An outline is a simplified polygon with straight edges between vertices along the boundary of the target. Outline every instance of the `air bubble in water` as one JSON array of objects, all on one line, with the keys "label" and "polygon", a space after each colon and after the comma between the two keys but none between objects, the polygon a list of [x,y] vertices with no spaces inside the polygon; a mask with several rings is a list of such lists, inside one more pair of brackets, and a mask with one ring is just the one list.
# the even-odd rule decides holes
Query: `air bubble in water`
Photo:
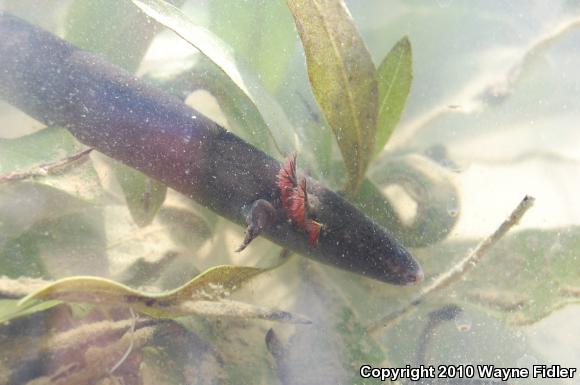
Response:
[{"label": "air bubble in water", "polygon": [[450,217],[456,217],[459,213],[459,208],[456,201],[454,200],[450,202],[449,202],[447,206],[447,212]]},{"label": "air bubble in water", "polygon": [[463,332],[467,332],[471,329],[472,323],[471,317],[464,311],[463,311],[455,317],[455,324],[458,331]]}]

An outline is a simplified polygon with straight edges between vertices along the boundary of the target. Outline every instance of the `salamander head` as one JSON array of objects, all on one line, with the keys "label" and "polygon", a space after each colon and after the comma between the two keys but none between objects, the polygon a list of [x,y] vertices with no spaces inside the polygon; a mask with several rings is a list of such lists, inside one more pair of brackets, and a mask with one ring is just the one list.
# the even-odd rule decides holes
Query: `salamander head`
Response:
[{"label": "salamander head", "polygon": [[322,208],[318,213],[321,222],[325,224],[338,223],[337,227],[328,227],[322,231],[318,245],[310,253],[320,255],[325,262],[359,274],[391,284],[403,285],[421,282],[424,276],[423,272],[418,262],[404,246],[387,230],[374,222],[344,200],[338,198],[331,192],[325,192],[324,196],[320,193]]},{"label": "salamander head", "polygon": [[308,234],[309,247],[301,251],[307,255],[326,263],[388,283],[402,285],[421,282],[423,278],[423,272],[417,261],[388,231],[377,224],[340,196],[314,180],[297,174],[296,165],[296,153],[287,158],[278,171],[276,181],[282,209],[295,227]]},{"label": "salamander head", "polygon": [[392,245],[390,252],[386,252],[382,261],[383,269],[378,271],[379,275],[377,278],[388,283],[403,285],[420,283],[424,278],[424,274],[422,269],[414,257],[403,247],[397,243]]}]

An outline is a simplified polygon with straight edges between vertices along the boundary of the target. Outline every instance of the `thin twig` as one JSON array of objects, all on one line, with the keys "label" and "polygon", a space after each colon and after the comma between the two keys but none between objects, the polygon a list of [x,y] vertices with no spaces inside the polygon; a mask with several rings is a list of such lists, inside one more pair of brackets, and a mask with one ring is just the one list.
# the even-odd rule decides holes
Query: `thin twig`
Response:
[{"label": "thin twig", "polygon": [[[516,85],[522,78],[523,69],[531,63],[540,54],[550,48],[552,44],[580,26],[580,17],[576,16],[559,24],[530,42],[528,46],[518,54],[512,64],[503,68],[503,72],[499,74],[484,75],[468,84],[460,93],[438,105],[426,113],[411,121],[405,127],[400,127],[389,142],[389,148],[391,152],[408,146],[411,141],[418,136],[418,132],[426,126],[442,116],[455,113],[467,114],[479,111],[492,101],[502,101],[512,93]],[[454,105],[458,100],[462,102],[459,106]]]},{"label": "thin twig", "polygon": [[129,355],[132,351],[134,346],[134,334],[136,325],[138,318],[138,314],[135,313],[132,308],[129,308],[130,313],[132,318],[131,326],[129,330],[130,336],[130,343],[127,349],[123,355],[117,363],[109,370],[109,374],[112,375],[126,360]]},{"label": "thin twig", "polygon": [[25,171],[17,172],[13,172],[4,175],[0,175],[0,184],[9,182],[13,182],[36,177],[42,177],[50,175],[56,175],[64,173],[70,169],[83,163],[88,159],[88,154],[94,149],[90,148],[59,160],[39,165]]},{"label": "thin twig", "polygon": [[376,333],[392,326],[398,321],[415,309],[430,296],[456,282],[466,275],[469,271],[475,267],[489,249],[495,245],[510,229],[518,223],[529,208],[533,205],[535,198],[526,195],[519,204],[495,231],[495,232],[485,239],[465,258],[435,279],[427,286],[409,303],[403,307],[391,313],[379,320],[367,326],[367,333]]}]

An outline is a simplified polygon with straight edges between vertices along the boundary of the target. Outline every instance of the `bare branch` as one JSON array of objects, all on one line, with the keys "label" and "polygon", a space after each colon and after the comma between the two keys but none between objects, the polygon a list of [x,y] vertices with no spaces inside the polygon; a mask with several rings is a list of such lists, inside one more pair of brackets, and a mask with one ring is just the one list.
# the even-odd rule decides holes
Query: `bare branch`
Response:
[{"label": "bare branch", "polygon": [[527,211],[534,204],[535,198],[526,195],[519,204],[495,231],[490,236],[485,239],[466,257],[447,271],[436,278],[419,293],[410,303],[399,309],[389,314],[378,321],[371,324],[367,327],[367,332],[374,333],[387,329],[414,310],[429,297],[443,289],[458,281],[462,278],[480,262],[485,253],[499,241],[513,226],[517,225],[523,216]]},{"label": "bare branch", "polygon": [[[540,54],[550,48],[552,44],[576,29],[580,26],[580,16],[562,22],[533,40],[515,56],[514,61],[499,73],[483,74],[467,84],[462,91],[434,107],[424,114],[411,121],[406,125],[397,130],[389,142],[390,151],[406,147],[417,137],[418,133],[429,124],[447,114],[468,114],[483,109],[489,104],[502,103],[513,91],[515,86],[521,80],[523,71]],[[462,101],[460,105],[455,104],[458,100]]]},{"label": "bare branch", "polygon": [[9,182],[13,182],[36,177],[42,177],[52,175],[58,175],[82,164],[88,159],[89,153],[94,149],[90,148],[59,160],[39,165],[25,171],[18,172],[14,172],[4,175],[0,175],[0,184]]}]

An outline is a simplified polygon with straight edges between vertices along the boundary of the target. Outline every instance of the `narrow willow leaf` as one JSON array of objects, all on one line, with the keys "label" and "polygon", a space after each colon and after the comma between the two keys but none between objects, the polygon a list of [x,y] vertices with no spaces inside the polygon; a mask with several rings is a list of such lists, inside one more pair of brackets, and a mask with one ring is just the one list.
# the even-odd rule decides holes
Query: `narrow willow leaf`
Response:
[{"label": "narrow willow leaf", "polygon": [[205,219],[192,211],[187,209],[176,207],[164,207],[159,212],[158,219],[165,226],[167,231],[176,244],[186,248],[199,248],[203,243],[211,238],[212,234],[212,229]]},{"label": "narrow willow leaf", "polygon": [[306,56],[309,77],[312,89],[319,105],[336,136],[349,176],[347,191],[354,193],[365,175],[374,147],[378,107],[376,71],[370,55],[356,28],[351,16],[342,0],[286,0],[294,17],[302,42]]},{"label": "narrow willow leaf", "polygon": [[117,179],[123,191],[128,208],[134,221],[137,225],[142,227],[151,223],[165,200],[167,188],[164,184],[153,179],[138,171],[110,158],[109,161],[113,168]]},{"label": "narrow willow leaf", "polygon": [[295,50],[296,37],[292,19],[283,1],[260,0],[249,2],[242,2],[238,0],[221,0],[208,2],[210,14],[210,30],[212,31],[232,47],[235,52],[246,61],[259,76],[261,81],[269,91],[275,91],[283,79],[290,60]]},{"label": "narrow willow leaf", "polygon": [[[413,154],[389,159],[377,172],[370,176],[374,180],[364,179],[355,197],[355,201],[358,207],[376,222],[384,227],[406,246],[411,247],[424,247],[435,243],[445,238],[451,231],[459,219],[459,194],[451,176],[448,172],[436,163],[421,155]],[[411,220],[404,221],[382,190],[390,186],[398,186],[416,205],[415,213]]]},{"label": "narrow willow leaf", "polygon": [[93,277],[70,277],[55,282],[27,296],[20,301],[20,305],[24,307],[37,301],[34,300],[55,300],[74,303],[87,303],[114,306],[129,306],[139,311],[158,317],[182,315],[182,311],[178,308],[184,303],[196,300],[216,300],[238,288],[247,280],[267,270],[251,267],[228,266],[216,266],[199,275],[184,285],[172,291],[157,293],[145,293],[108,279]]},{"label": "narrow willow leaf", "polygon": [[255,105],[262,115],[280,151],[284,153],[290,152],[294,147],[291,135],[293,128],[281,107],[270,95],[253,73],[245,68],[243,64],[237,61],[231,48],[205,28],[195,25],[182,11],[163,0],[132,0],[134,4],[146,14],[161,24],[172,30],[196,48],[220,68]]},{"label": "narrow willow leaf", "polygon": [[206,90],[214,96],[227,119],[228,125],[228,129],[245,140],[266,152],[270,153],[276,149],[277,144],[274,140],[269,128],[253,101],[216,65],[207,58],[201,58],[192,69],[180,77],[181,84],[194,82],[198,87]]},{"label": "narrow willow leaf", "polygon": [[53,162],[82,150],[83,147],[65,128],[46,128],[32,134],[13,139],[6,139],[0,138],[0,175],[4,175],[13,172],[24,171],[38,165]]},{"label": "narrow willow leaf", "polygon": [[75,0],[68,9],[65,25],[65,37],[74,44],[84,49],[101,54],[113,63],[122,67],[131,72],[135,72],[157,31],[155,24],[149,23],[146,16],[134,8],[129,2],[114,0]]},{"label": "narrow willow leaf", "polygon": [[35,304],[24,308],[19,305],[17,300],[0,300],[0,325],[11,320],[18,318],[27,316],[34,313],[43,311],[52,308],[60,303],[60,301],[46,301]]},{"label": "narrow willow leaf", "polygon": [[157,180],[153,179],[141,172],[125,165],[111,158],[106,160],[112,168],[116,178],[120,185],[129,211],[133,220],[138,226],[143,227],[148,225],[152,222],[165,200],[167,191],[167,186]]},{"label": "narrow willow leaf", "polygon": [[381,152],[390,137],[402,114],[410,89],[412,81],[412,48],[409,40],[406,36],[399,40],[383,60],[377,71],[379,102],[379,107],[376,138],[375,145],[375,154]]}]

